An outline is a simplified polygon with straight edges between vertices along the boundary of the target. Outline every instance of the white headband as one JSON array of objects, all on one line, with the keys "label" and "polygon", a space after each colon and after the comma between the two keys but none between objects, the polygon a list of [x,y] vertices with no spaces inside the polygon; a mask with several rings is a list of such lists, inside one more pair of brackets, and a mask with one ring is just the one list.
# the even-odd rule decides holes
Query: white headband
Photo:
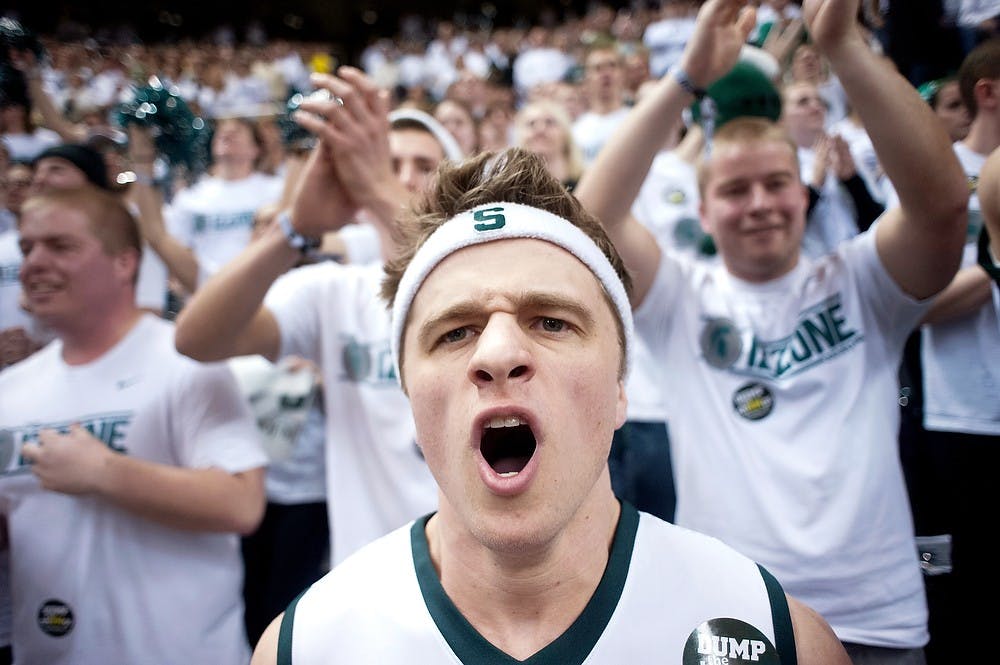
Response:
[{"label": "white headband", "polygon": [[453,161],[461,161],[465,156],[457,141],[449,131],[438,121],[428,113],[412,108],[400,108],[392,111],[387,115],[391,124],[400,120],[407,120],[414,121],[424,126],[440,144],[446,159]]},{"label": "white headband", "polygon": [[616,308],[624,333],[625,344],[626,374],[630,366],[634,332],[631,306],[623,284],[606,256],[582,230],[567,220],[546,211],[526,205],[506,202],[495,202],[482,205],[453,217],[436,229],[417,251],[401,278],[392,308],[391,333],[392,354],[397,376],[401,379],[399,362],[403,333],[410,307],[417,292],[428,275],[443,259],[462,248],[503,239],[524,238],[544,240],[565,249],[586,265],[601,283]]}]

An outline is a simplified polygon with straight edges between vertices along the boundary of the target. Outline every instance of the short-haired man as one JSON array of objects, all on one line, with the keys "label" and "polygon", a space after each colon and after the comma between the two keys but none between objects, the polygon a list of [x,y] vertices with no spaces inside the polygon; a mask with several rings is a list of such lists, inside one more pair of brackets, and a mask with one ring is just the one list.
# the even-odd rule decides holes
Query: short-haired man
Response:
[{"label": "short-haired man", "polygon": [[[111,181],[105,158],[98,150],[84,144],[63,143],[45,149],[35,158],[31,192],[39,192],[83,187],[88,184],[114,193],[114,186]],[[165,307],[167,271],[163,263],[155,252],[143,251],[136,287],[136,296],[139,306],[159,315]],[[124,192],[118,191],[117,195],[124,201]]]},{"label": "short-haired man", "polygon": [[442,170],[404,238],[399,259],[389,264],[382,295],[392,304],[393,355],[416,422],[417,440],[439,486],[439,511],[390,534],[356,554],[307,591],[269,628],[256,649],[254,663],[319,663],[334,654],[345,662],[410,663],[416,653],[422,663],[537,662],[541,663],[704,662],[713,657],[771,662],[848,663],[828,625],[812,611],[787,597],[769,574],[718,541],[669,525],[614,498],[607,461],[613,432],[626,419],[624,383],[633,336],[625,267],[601,228],[547,171],[538,156],[516,149]]},{"label": "short-haired man", "polygon": [[318,75],[313,82],[330,93],[330,99],[304,102],[298,119],[321,140],[306,166],[292,210],[278,215],[283,223],[273,226],[198,291],[178,317],[178,349],[203,361],[259,353],[272,361],[292,354],[309,360],[321,367],[326,413],[327,494],[331,537],[331,561],[334,565],[365,544],[433,508],[436,495],[433,480],[413,440],[413,422],[390,360],[388,315],[377,297],[383,262],[344,265],[328,261],[290,271],[305,252],[305,235],[318,238],[350,221],[360,209],[379,227],[384,248],[391,251],[395,215],[428,177],[428,161],[435,165],[447,156],[447,148],[431,130],[415,122],[391,129],[386,95],[356,69],[342,67],[337,77]]},{"label": "short-haired man", "polygon": [[49,192],[29,199],[21,210],[20,243],[24,258],[19,277],[32,313],[58,336],[56,342],[0,374],[0,514],[5,519],[10,550],[14,648],[18,661],[74,665],[94,663],[245,663],[248,649],[242,623],[241,574],[238,534],[254,531],[264,509],[264,454],[258,443],[254,420],[227,367],[195,363],[173,350],[173,325],[135,307],[134,284],[142,247],[134,219],[113,195],[89,187]]},{"label": "short-haired man", "polygon": [[869,232],[852,238],[826,257],[812,262],[800,253],[808,196],[800,178],[795,146],[780,128],[761,118],[733,120],[717,132],[700,170],[702,225],[715,239],[722,261],[720,266],[700,267],[650,242],[648,232],[628,216],[628,208],[660,141],[692,97],[731,67],[754,17],[742,1],[709,1],[701,10],[698,29],[677,68],[637,108],[583,179],[577,196],[604,224],[633,274],[637,329],[660,360],[664,392],[672,397],[671,440],[677,490],[677,524],[713,535],[769,567],[790,593],[817,609],[860,662],[917,663],[927,639],[927,614],[908,503],[897,451],[898,407],[897,370],[905,340],[928,306],[926,300],[945,287],[957,268],[963,242],[967,190],[946,135],[912,87],[868,48],[855,21],[857,0],[805,0],[802,9],[810,34],[844,85],[900,195],[901,207],[887,211]]},{"label": "short-haired man", "polygon": [[605,42],[596,45],[588,51],[584,61],[584,75],[583,86],[587,99],[587,110],[574,121],[572,128],[572,138],[582,152],[584,164],[589,165],[597,155],[604,144],[626,117],[629,110],[626,101],[624,59],[615,42]]}]

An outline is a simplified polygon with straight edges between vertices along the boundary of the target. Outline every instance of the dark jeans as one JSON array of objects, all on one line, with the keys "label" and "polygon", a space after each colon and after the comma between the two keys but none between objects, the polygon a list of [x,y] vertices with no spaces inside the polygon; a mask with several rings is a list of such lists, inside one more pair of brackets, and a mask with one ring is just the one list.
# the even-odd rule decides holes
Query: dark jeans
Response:
[{"label": "dark jeans", "polygon": [[268,503],[263,521],[255,533],[243,539],[245,623],[249,643],[254,646],[267,626],[302,591],[325,574],[329,568],[329,534],[326,502],[288,505]]},{"label": "dark jeans", "polygon": [[627,421],[614,435],[609,460],[611,480],[616,496],[631,503],[638,509],[672,522],[674,518],[676,499],[667,426],[662,422]]}]

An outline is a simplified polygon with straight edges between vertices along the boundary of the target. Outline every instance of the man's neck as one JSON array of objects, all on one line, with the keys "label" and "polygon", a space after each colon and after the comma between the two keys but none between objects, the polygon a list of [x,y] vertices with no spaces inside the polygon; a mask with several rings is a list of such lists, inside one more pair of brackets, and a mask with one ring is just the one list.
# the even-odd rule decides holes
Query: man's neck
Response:
[{"label": "man's neck", "polygon": [[64,361],[69,365],[83,365],[97,360],[121,341],[133,328],[144,313],[133,305],[89,326],[78,321],[72,330],[58,330],[58,335],[63,344],[62,355]]},{"label": "man's neck", "polygon": [[598,115],[608,115],[623,107],[624,103],[620,95],[619,96],[604,98],[596,97],[591,100],[590,111]]},{"label": "man's neck", "polygon": [[214,175],[222,180],[233,181],[245,179],[254,173],[254,165],[243,162],[232,162],[223,160],[217,163],[214,171]]},{"label": "man's neck", "polygon": [[981,155],[988,155],[1000,146],[1000,120],[979,115],[971,124],[968,135],[961,141],[965,146],[974,152]]},{"label": "man's neck", "polygon": [[[609,485],[607,495],[582,507],[562,532],[549,544],[529,553],[500,553],[485,547],[451,519],[454,515],[445,510],[428,523],[427,533],[431,554],[446,593],[474,628],[489,642],[515,659],[523,660],[550,644],[569,628],[585,608],[604,575],[620,513],[620,503],[612,496]],[[602,541],[605,547],[595,546]]]}]

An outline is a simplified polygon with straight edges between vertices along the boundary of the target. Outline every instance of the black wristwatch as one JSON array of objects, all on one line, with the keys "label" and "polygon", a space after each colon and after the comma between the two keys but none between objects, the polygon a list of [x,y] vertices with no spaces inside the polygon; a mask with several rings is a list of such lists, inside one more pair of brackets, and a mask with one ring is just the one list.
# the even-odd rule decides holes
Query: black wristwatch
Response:
[{"label": "black wristwatch", "polygon": [[309,255],[319,248],[321,244],[321,238],[315,238],[306,236],[299,233],[293,228],[291,220],[291,215],[289,211],[285,210],[278,214],[278,224],[289,246],[297,250],[304,255]]}]

